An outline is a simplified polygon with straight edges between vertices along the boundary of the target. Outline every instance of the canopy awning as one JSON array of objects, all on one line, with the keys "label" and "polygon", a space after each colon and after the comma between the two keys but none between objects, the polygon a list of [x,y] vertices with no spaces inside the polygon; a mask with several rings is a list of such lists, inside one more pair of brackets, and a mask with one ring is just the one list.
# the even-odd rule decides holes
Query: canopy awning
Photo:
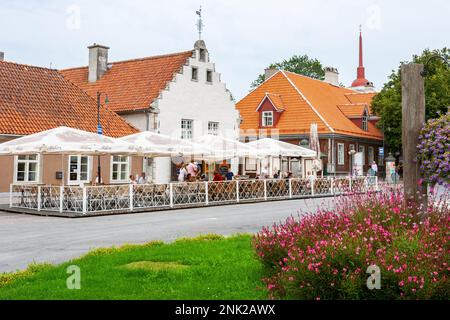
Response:
[{"label": "canopy awning", "polygon": [[138,153],[135,147],[131,144],[114,138],[72,128],[62,126],[56,128],[29,135],[0,144],[0,155],[15,155],[34,154],[38,153],[45,154],[77,154],[90,155],[111,154],[132,155]]},{"label": "canopy awning", "polygon": [[316,156],[316,152],[313,150],[285,142],[269,138],[265,138],[246,143],[257,150],[258,156],[265,157],[270,156],[277,157],[281,156],[286,157],[301,157],[312,158]]},{"label": "canopy awning", "polygon": [[201,137],[193,140],[193,141],[201,145],[206,146],[213,152],[209,155],[202,155],[201,158],[202,160],[215,161],[223,160],[232,159],[240,157],[257,157],[256,149],[249,145],[245,144],[233,139],[222,137],[224,136],[209,135],[205,135]]},{"label": "canopy awning", "polygon": [[208,155],[212,152],[207,147],[194,143],[189,140],[177,138],[149,131],[145,131],[120,138],[119,140],[133,144],[141,153],[147,156],[156,157],[186,156],[195,156]]}]

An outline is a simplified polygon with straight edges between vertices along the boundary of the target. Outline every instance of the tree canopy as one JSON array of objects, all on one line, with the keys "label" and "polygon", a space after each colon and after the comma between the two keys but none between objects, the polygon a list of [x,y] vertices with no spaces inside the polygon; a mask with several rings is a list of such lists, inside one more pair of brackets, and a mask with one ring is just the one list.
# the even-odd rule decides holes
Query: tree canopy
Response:
[{"label": "tree canopy", "polygon": [[[416,63],[427,64],[427,74],[425,78],[425,94],[426,120],[437,118],[446,112],[450,104],[450,69],[442,59],[433,59],[429,60],[432,55],[438,55],[443,58],[449,59],[450,53],[450,49],[444,48],[440,50],[433,50],[425,49],[421,55],[414,55],[412,61]],[[402,130],[401,126],[402,118],[401,79],[400,66],[406,62],[401,62],[399,68],[393,71],[389,77],[389,81],[384,85],[382,89],[374,98],[372,104],[373,111],[381,118],[377,124],[379,128],[384,131],[385,141],[388,151],[393,152],[401,151],[402,147]]]},{"label": "tree canopy", "polygon": [[[277,62],[272,64],[268,66],[268,68],[288,71],[307,76],[313,78],[323,80],[325,74],[322,65],[320,61],[316,59],[310,58],[306,55],[295,55],[281,62]],[[251,88],[255,88],[263,82],[264,82],[265,78],[264,74],[260,74],[256,80],[251,84]]]}]

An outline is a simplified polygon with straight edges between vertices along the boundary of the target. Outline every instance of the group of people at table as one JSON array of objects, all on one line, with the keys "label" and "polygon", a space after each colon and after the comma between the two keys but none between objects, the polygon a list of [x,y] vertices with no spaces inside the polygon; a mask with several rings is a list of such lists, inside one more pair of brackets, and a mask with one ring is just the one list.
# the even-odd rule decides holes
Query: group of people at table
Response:
[{"label": "group of people at table", "polygon": [[[189,182],[206,181],[207,179],[206,175],[202,171],[202,166],[197,162],[191,161],[190,163],[186,163],[182,165],[178,172],[178,182]],[[289,179],[293,178],[292,172],[281,172],[281,170],[278,170],[272,175],[269,174],[267,167],[264,167],[261,171],[261,173],[254,178],[257,179]],[[225,173],[221,174],[218,170],[214,171],[212,182],[213,181],[229,181],[235,179],[239,179],[242,177],[238,174],[235,174],[230,170]],[[142,185],[150,183],[149,180],[144,171],[141,176],[137,175],[129,175],[129,183],[133,185]],[[314,175],[310,172],[308,172],[308,178],[313,180]]]}]

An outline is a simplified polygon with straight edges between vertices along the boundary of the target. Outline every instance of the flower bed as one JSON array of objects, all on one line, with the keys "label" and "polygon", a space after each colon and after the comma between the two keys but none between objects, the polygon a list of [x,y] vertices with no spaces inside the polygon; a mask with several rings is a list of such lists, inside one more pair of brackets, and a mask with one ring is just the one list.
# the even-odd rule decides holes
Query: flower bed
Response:
[{"label": "flower bed", "polygon": [[450,112],[448,112],[437,119],[429,120],[422,130],[419,138],[420,142],[418,146],[418,157],[420,165],[420,168],[426,178],[432,185],[437,184],[444,185],[444,187],[450,187],[450,153],[449,149],[450,141]]},{"label": "flower bed", "polygon": [[[449,241],[450,217],[448,208],[432,201],[433,205],[428,208],[426,214],[419,215],[416,208],[403,206],[403,194],[400,190],[382,193],[354,196],[339,199],[333,210],[322,209],[315,214],[304,215],[297,219],[291,218],[284,223],[265,228],[254,237],[253,241],[257,254],[266,267],[267,276],[264,280],[273,298],[304,299],[448,299],[450,291]],[[381,272],[380,289],[367,289],[367,268],[371,265],[379,266]]]}]

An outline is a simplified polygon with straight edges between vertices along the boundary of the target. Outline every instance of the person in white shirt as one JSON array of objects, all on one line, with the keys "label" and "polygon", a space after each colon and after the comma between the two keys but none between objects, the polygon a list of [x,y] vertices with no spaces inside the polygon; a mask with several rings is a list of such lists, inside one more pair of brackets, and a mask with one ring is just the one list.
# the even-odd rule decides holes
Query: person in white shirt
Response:
[{"label": "person in white shirt", "polygon": [[312,183],[313,183],[315,179],[314,173],[313,175],[312,172],[308,171],[308,178],[311,184]]},{"label": "person in white shirt", "polygon": [[180,169],[178,177],[178,181],[181,182],[185,182],[188,172],[186,168],[186,164],[184,164]]},{"label": "person in white shirt", "polygon": [[267,179],[268,177],[268,169],[266,165],[261,171],[260,179]]},{"label": "person in white shirt", "polygon": [[137,183],[137,182],[134,176],[132,175],[130,175],[129,178],[129,184],[134,185],[138,184]]},{"label": "person in white shirt", "polygon": [[141,176],[140,178],[139,176],[138,183],[139,184],[147,184],[148,182],[148,180],[144,171]]},{"label": "person in white shirt", "polygon": [[378,171],[378,169],[377,165],[375,161],[373,161],[371,167],[371,168],[374,172],[374,176],[376,176]]}]

